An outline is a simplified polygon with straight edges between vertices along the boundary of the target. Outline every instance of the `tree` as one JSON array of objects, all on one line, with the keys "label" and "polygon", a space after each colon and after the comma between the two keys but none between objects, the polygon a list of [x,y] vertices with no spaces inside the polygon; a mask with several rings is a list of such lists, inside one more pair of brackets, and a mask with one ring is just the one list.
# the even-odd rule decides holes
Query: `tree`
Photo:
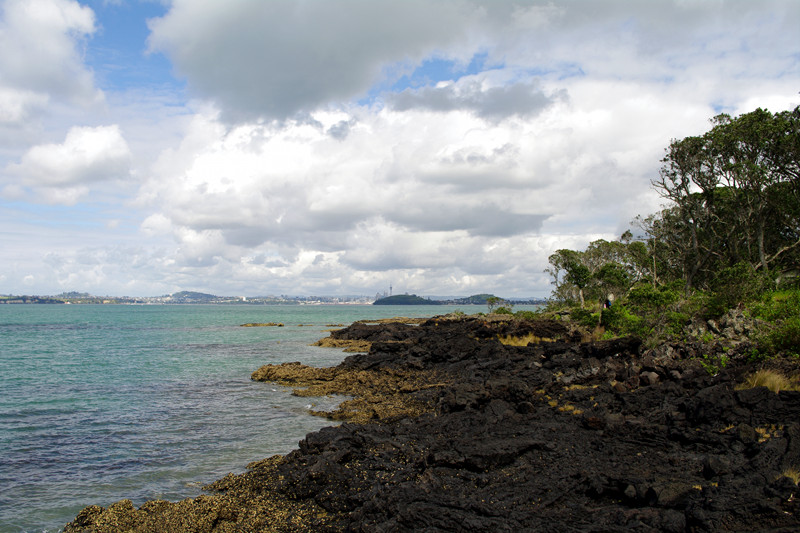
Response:
[{"label": "tree", "polygon": [[590,270],[584,263],[584,254],[570,249],[559,249],[548,258],[552,267],[545,270],[555,277],[553,282],[556,286],[556,290],[564,296],[565,289],[576,288],[581,303],[581,307],[585,307],[584,289],[592,278],[592,274]]},{"label": "tree", "polygon": [[503,301],[502,299],[496,296],[491,296],[486,299],[486,303],[488,308],[489,313],[493,313],[494,309],[501,305]]},{"label": "tree", "polygon": [[600,298],[604,301],[610,299],[611,295],[618,295],[627,290],[631,283],[628,272],[623,266],[617,263],[607,263],[593,276],[601,295]]},{"label": "tree", "polygon": [[653,186],[670,204],[650,224],[650,240],[666,245],[669,250],[669,260],[680,270],[687,292],[696,286],[708,288],[714,273],[744,261],[766,273],[775,265],[780,267],[800,249],[800,167],[797,162],[800,151],[800,107],[793,111],[773,114],[762,108],[735,118],[723,114],[712,118],[713,128],[705,134],[672,141]]}]

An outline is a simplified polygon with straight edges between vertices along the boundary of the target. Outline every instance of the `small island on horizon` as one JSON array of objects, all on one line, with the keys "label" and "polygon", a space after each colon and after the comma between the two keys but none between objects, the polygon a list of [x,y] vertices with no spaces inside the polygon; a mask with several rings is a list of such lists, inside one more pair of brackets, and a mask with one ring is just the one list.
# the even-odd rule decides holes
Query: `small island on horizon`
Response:
[{"label": "small island on horizon", "polygon": [[542,299],[503,299],[491,294],[478,294],[463,298],[445,299],[434,299],[422,297],[415,294],[398,295],[386,296],[375,300],[372,305],[486,305],[492,301],[504,303],[506,305],[536,305],[545,303],[546,301]]}]

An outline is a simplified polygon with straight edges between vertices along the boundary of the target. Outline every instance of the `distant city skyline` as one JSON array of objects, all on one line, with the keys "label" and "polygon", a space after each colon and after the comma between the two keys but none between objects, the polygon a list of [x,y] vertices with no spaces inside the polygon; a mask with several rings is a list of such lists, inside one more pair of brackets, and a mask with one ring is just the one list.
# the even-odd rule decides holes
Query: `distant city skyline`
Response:
[{"label": "distant city skyline", "polygon": [[494,293],[506,297],[547,297],[551,289],[546,260],[558,248],[581,249],[592,240],[619,238],[635,216],[654,213],[663,203],[650,186],[670,140],[703,133],[716,113],[742,114],[758,107],[779,111],[800,105],[800,1],[701,1],[577,0],[572,2],[463,0],[442,2],[361,0],[238,2],[207,0],[0,0],[0,294],[49,294],[71,291],[137,296],[168,294],[188,288],[214,294],[376,294],[390,286],[413,295]]}]

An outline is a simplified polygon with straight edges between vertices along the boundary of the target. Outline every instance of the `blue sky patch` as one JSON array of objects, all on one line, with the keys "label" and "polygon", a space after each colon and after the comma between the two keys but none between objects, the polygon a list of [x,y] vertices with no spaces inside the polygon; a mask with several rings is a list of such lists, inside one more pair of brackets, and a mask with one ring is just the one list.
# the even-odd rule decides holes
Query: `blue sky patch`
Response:
[{"label": "blue sky patch", "polygon": [[150,31],[147,25],[147,20],[165,15],[166,8],[161,2],[149,1],[138,1],[115,4],[97,0],[83,2],[95,11],[97,31],[90,38],[90,45],[86,52],[85,61],[95,74],[97,84],[105,91],[123,91],[132,87],[150,87],[168,85],[181,88],[184,84],[173,77],[171,64],[162,53],[147,53],[147,41]]}]

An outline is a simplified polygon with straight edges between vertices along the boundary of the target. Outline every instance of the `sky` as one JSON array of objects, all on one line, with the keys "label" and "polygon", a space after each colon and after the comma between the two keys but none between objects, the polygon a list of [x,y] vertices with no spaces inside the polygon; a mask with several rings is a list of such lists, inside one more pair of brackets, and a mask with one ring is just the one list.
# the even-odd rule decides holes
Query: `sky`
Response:
[{"label": "sky", "polygon": [[0,294],[55,295],[69,290],[99,295],[156,296],[188,289],[220,295],[372,295],[393,288],[393,293],[463,296],[487,292],[503,297],[546,297],[551,291],[547,257],[559,248],[581,249],[593,240],[619,238],[637,215],[651,215],[664,205],[651,186],[670,140],[704,133],[717,113],[742,114],[760,107],[775,112],[800,106],[800,2],[789,0],[575,0],[571,1],[425,0],[0,0]]}]

